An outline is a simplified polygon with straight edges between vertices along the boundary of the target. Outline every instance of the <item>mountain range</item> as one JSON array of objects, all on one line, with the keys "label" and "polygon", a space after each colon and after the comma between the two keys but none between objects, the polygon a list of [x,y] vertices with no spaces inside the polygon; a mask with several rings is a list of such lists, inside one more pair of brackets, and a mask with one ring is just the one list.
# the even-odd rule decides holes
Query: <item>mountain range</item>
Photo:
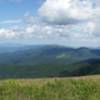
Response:
[{"label": "mountain range", "polygon": [[57,77],[74,76],[79,76],[95,74],[100,74],[100,49],[93,49],[84,47],[78,48],[67,47],[63,46],[55,45],[27,45],[23,46],[12,46],[6,47],[2,49],[0,48],[0,78],[23,78],[42,77]]}]

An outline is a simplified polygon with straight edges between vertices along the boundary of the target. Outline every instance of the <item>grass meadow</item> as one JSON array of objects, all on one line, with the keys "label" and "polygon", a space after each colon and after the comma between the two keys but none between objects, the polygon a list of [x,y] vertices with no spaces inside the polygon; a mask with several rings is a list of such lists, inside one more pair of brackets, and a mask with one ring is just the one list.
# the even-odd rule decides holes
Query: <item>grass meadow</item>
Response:
[{"label": "grass meadow", "polygon": [[10,79],[0,80],[0,100],[100,100],[100,76],[87,76],[85,77],[66,78],[52,78],[34,79]]}]

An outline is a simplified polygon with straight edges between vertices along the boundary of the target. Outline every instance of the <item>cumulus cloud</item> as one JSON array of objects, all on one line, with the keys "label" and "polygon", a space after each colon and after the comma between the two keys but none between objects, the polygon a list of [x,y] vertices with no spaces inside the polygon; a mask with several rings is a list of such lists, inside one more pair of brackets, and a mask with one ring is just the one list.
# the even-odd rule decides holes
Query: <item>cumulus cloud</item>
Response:
[{"label": "cumulus cloud", "polygon": [[100,0],[93,0],[95,6],[96,6],[100,7]]},{"label": "cumulus cloud", "polygon": [[0,39],[10,39],[14,38],[16,34],[15,33],[14,31],[9,29],[1,28],[0,31]]},{"label": "cumulus cloud", "polygon": [[100,7],[97,7],[94,11],[93,21],[95,24],[95,31],[94,31],[96,35],[98,35],[100,38]]},{"label": "cumulus cloud", "polygon": [[[84,45],[91,44],[99,44],[100,38],[100,18],[100,9],[98,6],[94,7],[94,3],[89,0],[46,0],[39,9],[38,12],[39,16],[34,16],[29,13],[30,12],[25,13],[25,14],[21,20],[10,20],[2,22],[5,24],[14,23],[18,24],[16,28],[6,29],[8,28],[0,28],[0,38],[7,39],[29,39],[27,40],[34,39],[38,39],[42,41],[46,40],[47,42],[50,41],[52,41],[51,42],[55,40],[57,42],[61,41],[66,41],[70,43],[77,44],[83,45],[82,44],[85,43]],[[22,23],[22,26],[19,26],[19,23]],[[67,42],[63,42],[65,43]],[[22,20],[24,21],[21,21]]]},{"label": "cumulus cloud", "polygon": [[[76,24],[78,25],[54,25],[42,23],[38,23],[37,20],[35,23],[34,20],[35,19],[31,19],[32,20],[34,21],[29,21],[31,20],[29,19],[31,18],[27,17],[28,18],[27,21],[28,23],[24,25],[26,26],[13,28],[9,29],[5,28],[0,28],[0,39],[19,39],[23,40],[28,39],[26,40],[34,39],[32,40],[37,39],[39,39],[39,41],[44,41],[44,40],[48,42],[48,41],[52,41],[51,42],[55,40],[56,42],[59,41],[57,42],[61,41],[65,41],[64,40],[69,42],[69,44],[72,40],[74,44],[76,42],[78,41],[79,43],[83,41],[86,42],[87,40],[87,42],[91,43],[100,41],[100,37],[93,33],[93,30],[94,32],[96,26],[95,26],[94,22],[89,21],[87,24],[87,22]],[[65,44],[67,43],[65,42],[64,42]],[[84,44],[88,45],[86,43]]]},{"label": "cumulus cloud", "polygon": [[89,20],[91,17],[93,13],[93,2],[92,4],[91,0],[46,0],[42,6],[41,6],[39,10],[39,14],[43,19],[44,20],[47,22],[55,24],[71,24],[86,20]]}]

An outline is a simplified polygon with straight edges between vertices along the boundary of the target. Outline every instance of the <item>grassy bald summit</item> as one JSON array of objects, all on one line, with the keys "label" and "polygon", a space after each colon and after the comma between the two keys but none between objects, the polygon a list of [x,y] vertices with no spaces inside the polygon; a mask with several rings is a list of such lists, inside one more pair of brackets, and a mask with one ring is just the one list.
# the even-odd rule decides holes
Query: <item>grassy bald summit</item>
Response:
[{"label": "grassy bald summit", "polygon": [[85,77],[64,78],[52,78],[34,79],[24,79],[18,80],[20,79],[14,80],[1,80],[0,83],[0,100],[100,100],[100,76],[87,76]]},{"label": "grassy bald summit", "polygon": [[0,53],[0,78],[22,78],[39,77],[44,77],[69,76],[75,76],[95,74],[100,74],[100,49],[81,48],[70,48],[62,46],[54,45],[37,45],[33,46],[31,45],[27,45],[29,46],[15,47],[10,47],[14,50],[9,52],[5,51],[1,51],[4,53]]}]

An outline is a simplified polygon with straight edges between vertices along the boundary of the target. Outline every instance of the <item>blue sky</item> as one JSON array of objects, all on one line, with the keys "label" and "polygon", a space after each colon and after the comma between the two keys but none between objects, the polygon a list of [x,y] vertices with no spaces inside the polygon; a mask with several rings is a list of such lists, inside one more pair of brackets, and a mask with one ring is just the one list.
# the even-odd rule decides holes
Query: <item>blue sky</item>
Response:
[{"label": "blue sky", "polygon": [[7,20],[16,18],[20,18],[22,16],[27,12],[29,12],[33,14],[34,16],[37,12],[37,10],[43,2],[43,0],[17,0],[19,1],[15,0],[1,0],[0,3],[0,11],[1,13],[0,20]]},{"label": "blue sky", "polygon": [[22,43],[20,42],[28,43],[32,43],[39,44],[37,43],[50,44],[59,44],[69,46],[91,46],[96,47],[100,46],[100,28],[99,30],[100,24],[100,1],[98,0],[0,0],[0,41],[12,41]]}]

